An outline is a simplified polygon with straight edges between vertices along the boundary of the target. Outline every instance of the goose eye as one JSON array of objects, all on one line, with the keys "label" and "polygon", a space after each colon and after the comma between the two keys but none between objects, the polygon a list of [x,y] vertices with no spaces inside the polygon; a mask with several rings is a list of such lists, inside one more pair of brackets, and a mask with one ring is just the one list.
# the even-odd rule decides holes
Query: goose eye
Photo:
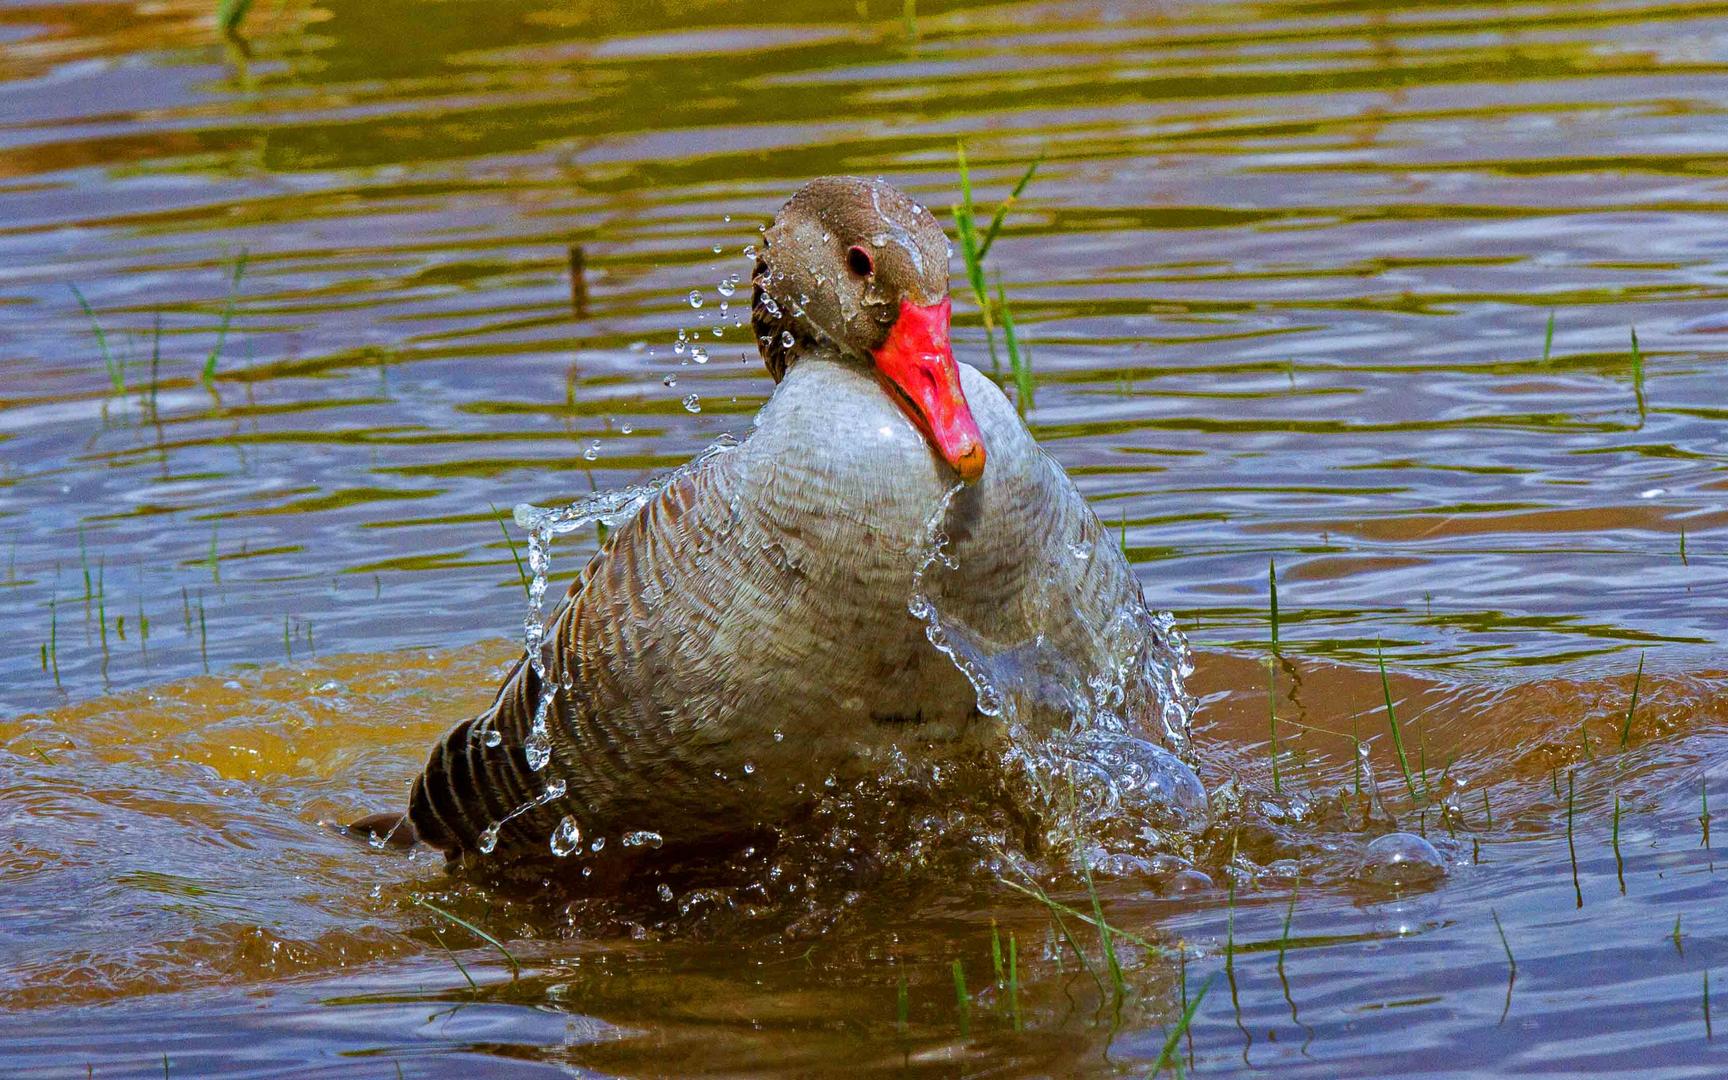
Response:
[{"label": "goose eye", "polygon": [[874,268],[871,256],[862,246],[854,245],[847,251],[847,260],[849,269],[856,275],[860,277],[866,277],[873,273]]}]

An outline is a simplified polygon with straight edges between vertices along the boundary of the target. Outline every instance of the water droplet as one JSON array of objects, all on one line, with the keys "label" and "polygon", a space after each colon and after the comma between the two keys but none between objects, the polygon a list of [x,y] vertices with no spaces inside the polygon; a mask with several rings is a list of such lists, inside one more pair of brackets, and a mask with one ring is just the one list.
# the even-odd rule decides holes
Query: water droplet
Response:
[{"label": "water droplet", "polygon": [[574,818],[567,814],[560,821],[550,837],[550,851],[558,857],[566,857],[579,848],[581,838],[579,828]]},{"label": "water droplet", "polygon": [[779,743],[784,741],[785,736],[783,732],[777,729],[772,732],[772,737],[775,743]]},{"label": "water droplet", "polygon": [[756,769],[755,765],[751,762],[747,761],[743,764],[742,768],[745,775],[753,775]]},{"label": "water droplet", "polygon": [[620,425],[620,430],[621,434],[626,435],[632,434],[634,430],[634,426],[627,422]]},{"label": "water droplet", "polygon": [[727,300],[723,300],[719,303],[718,310],[718,314],[723,317],[728,313],[730,305]]},{"label": "water droplet", "polygon": [[752,244],[746,244],[742,250],[742,254],[747,258],[754,258],[757,253],[755,246]]},{"label": "water droplet", "polygon": [[717,338],[723,336],[724,330],[723,326],[718,324],[713,327],[711,332],[713,336]]},{"label": "water droplet", "polygon": [[597,460],[599,453],[600,444],[598,440],[595,440],[584,450],[582,455],[584,459],[591,462]]},{"label": "water droplet", "polygon": [[726,214],[722,216],[724,222],[729,223],[733,220],[730,214]]},{"label": "water droplet", "polygon": [[685,397],[682,402],[684,408],[691,413],[701,413],[701,408],[699,395],[693,392]]},{"label": "water droplet", "polygon": [[695,346],[692,350],[690,359],[697,364],[703,364],[707,363],[709,359],[709,355],[705,348],[700,346]]},{"label": "water droplet", "polygon": [[674,895],[670,886],[665,883],[661,883],[658,887],[657,894],[662,901],[668,903],[672,902]]},{"label": "water droplet", "polygon": [[1427,884],[1438,880],[1446,874],[1444,861],[1435,848],[1425,839],[1417,835],[1403,832],[1392,832],[1377,838],[1364,851],[1358,871],[1360,879],[1374,884],[1397,887]]},{"label": "water droplet", "polygon": [[783,347],[790,348],[794,345],[795,340],[793,335],[788,329],[781,332],[780,341]]},{"label": "water droplet", "polygon": [[489,854],[493,852],[497,845],[499,834],[499,827],[494,823],[482,831],[478,838],[478,848],[484,854]]},{"label": "water droplet", "polygon": [[721,244],[714,244],[711,251],[715,254],[719,254],[722,253],[723,247]]},{"label": "water droplet", "polygon": [[688,347],[682,329],[680,332],[680,339],[674,344],[674,352],[678,355],[684,355]]},{"label": "water droplet", "polygon": [[621,843],[627,847],[648,847],[652,849],[659,849],[663,843],[663,837],[656,832],[649,830],[637,830],[625,834],[621,839]]},{"label": "water droplet", "polygon": [[663,386],[670,388],[677,386],[677,379],[675,373],[668,373],[662,380]]},{"label": "water droplet", "polygon": [[693,308],[700,308],[703,304],[703,295],[699,289],[692,289],[688,296],[689,305]]},{"label": "water droplet", "polygon": [[494,728],[488,728],[483,737],[483,744],[489,748],[495,748],[502,744],[502,734]]},{"label": "water droplet", "polygon": [[537,772],[544,768],[551,759],[551,749],[549,741],[545,733],[536,731],[529,734],[523,745],[523,751],[530,769]]},{"label": "water droplet", "polygon": [[561,799],[567,792],[567,782],[560,777],[549,782],[543,790],[541,798],[541,802],[549,802]]},{"label": "water droplet", "polygon": [[589,845],[592,852],[598,852],[604,849],[606,845],[606,838],[603,836],[596,836]]}]

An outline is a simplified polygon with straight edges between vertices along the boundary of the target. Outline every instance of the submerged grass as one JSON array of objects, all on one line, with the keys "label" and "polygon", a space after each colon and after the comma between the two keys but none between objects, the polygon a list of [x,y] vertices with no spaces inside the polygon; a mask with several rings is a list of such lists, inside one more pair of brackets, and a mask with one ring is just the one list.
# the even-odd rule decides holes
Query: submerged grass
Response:
[{"label": "submerged grass", "polygon": [[1646,411],[1645,378],[1643,358],[1639,344],[1635,326],[1630,330],[1630,355],[1635,396],[1640,417],[1645,417]]},{"label": "submerged grass", "polygon": [[1576,907],[1581,909],[1583,904],[1574,837],[1575,791],[1575,771],[1568,771],[1566,830]]},{"label": "submerged grass", "polygon": [[1115,948],[1113,929],[1104,918],[1100,899],[1089,867],[1084,867],[1084,878],[1096,928],[1116,999],[1118,1003],[1127,992],[1120,961]]},{"label": "submerged grass", "polygon": [[1209,977],[1197,993],[1188,1003],[1177,1023],[1171,1030],[1151,1071],[1148,1076],[1155,1076],[1167,1069],[1179,1071],[1178,1045],[1187,1032],[1216,975]]},{"label": "submerged grass", "polygon": [[971,998],[967,986],[963,962],[959,959],[955,959],[951,966],[960,1030],[963,1037],[969,1036],[971,1007]]},{"label": "submerged grass", "polygon": [[1269,613],[1271,644],[1271,653],[1268,658],[1268,703],[1269,747],[1274,795],[1282,795],[1279,757],[1277,702],[1277,662],[1280,650],[1279,637],[1279,619],[1275,559],[1269,559]]}]

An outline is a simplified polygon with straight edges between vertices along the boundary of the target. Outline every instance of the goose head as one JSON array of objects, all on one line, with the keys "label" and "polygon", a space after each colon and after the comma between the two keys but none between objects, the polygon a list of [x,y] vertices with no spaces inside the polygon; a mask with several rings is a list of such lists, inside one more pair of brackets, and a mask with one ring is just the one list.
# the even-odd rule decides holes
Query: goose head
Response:
[{"label": "goose head", "polygon": [[752,321],[765,364],[777,383],[802,356],[819,354],[868,367],[941,458],[967,483],[983,474],[985,455],[983,438],[964,395],[950,344],[949,245],[941,227],[927,209],[885,182],[849,177],[826,177],[811,181],[792,196],[767,230],[753,276]]}]

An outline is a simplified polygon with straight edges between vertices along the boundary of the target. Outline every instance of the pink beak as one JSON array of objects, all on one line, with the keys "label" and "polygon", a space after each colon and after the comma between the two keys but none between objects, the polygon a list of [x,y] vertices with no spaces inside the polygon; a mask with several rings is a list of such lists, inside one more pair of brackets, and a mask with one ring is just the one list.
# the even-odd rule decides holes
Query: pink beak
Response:
[{"label": "pink beak", "polygon": [[984,442],[961,388],[958,366],[953,358],[949,336],[951,301],[946,298],[939,303],[921,307],[905,301],[885,343],[873,353],[880,375],[900,392],[901,404],[941,457],[969,484],[980,478],[985,466]]}]

